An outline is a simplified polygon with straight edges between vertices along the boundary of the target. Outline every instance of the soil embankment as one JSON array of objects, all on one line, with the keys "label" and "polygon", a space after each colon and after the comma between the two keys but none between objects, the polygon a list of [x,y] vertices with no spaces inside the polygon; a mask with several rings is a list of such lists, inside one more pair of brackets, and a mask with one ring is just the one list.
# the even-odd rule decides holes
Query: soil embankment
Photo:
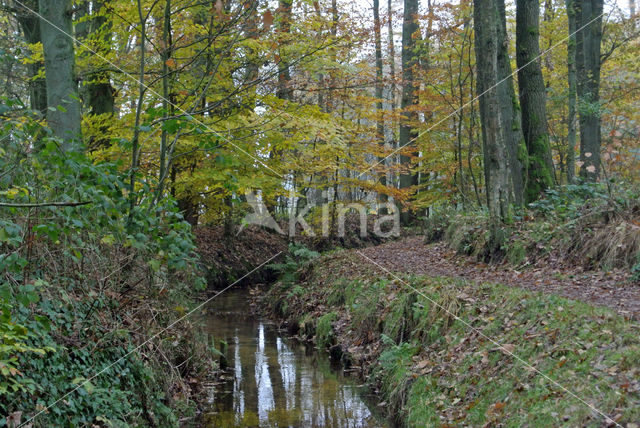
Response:
[{"label": "soil embankment", "polygon": [[[640,342],[637,323],[606,308],[558,296],[552,289],[542,287],[538,293],[534,273],[523,274],[523,288],[517,286],[518,273],[511,272],[512,282],[506,272],[458,259],[440,247],[424,246],[418,237],[360,250],[340,251],[325,255],[299,267],[294,280],[278,282],[263,298],[260,305],[269,309],[290,331],[341,358],[369,378],[380,393],[380,403],[397,422],[409,426],[609,426],[615,422],[623,425],[640,420]],[[631,304],[617,311],[634,311]],[[577,277],[575,287],[581,285]]]}]

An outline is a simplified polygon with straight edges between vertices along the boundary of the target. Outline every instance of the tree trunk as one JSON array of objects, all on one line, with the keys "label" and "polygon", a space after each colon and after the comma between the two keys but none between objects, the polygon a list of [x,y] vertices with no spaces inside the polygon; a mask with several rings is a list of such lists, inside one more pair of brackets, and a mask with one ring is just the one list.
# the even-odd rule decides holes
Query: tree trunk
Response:
[{"label": "tree trunk", "polygon": [[[278,74],[277,97],[284,100],[292,101],[293,97],[293,91],[290,86],[291,76],[289,67],[283,47],[283,40],[281,40],[279,50]],[[286,38],[290,32],[291,25],[292,5],[292,0],[279,0],[279,7],[281,14],[279,24],[279,32],[284,35],[280,37]]]},{"label": "tree trunk", "polygon": [[142,106],[146,89],[145,81],[146,63],[147,19],[148,15],[143,14],[142,0],[137,0],[137,9],[139,21],[140,34],[139,49],[140,53],[138,83],[138,97],[135,108],[134,130],[133,130],[131,154],[131,165],[129,173],[129,213],[127,223],[128,229],[132,224],[135,207],[137,203],[137,195],[135,187],[136,176],[139,165],[139,158],[140,152],[139,147],[140,127],[142,112]]},{"label": "tree trunk", "polygon": [[[394,40],[393,17],[392,0],[388,0],[388,21],[387,25],[388,37],[389,62],[390,84],[390,93],[389,97],[391,110],[394,111],[396,104],[396,88],[395,45]],[[391,140],[394,140],[393,135]]]},{"label": "tree trunk", "polygon": [[[244,104],[247,109],[251,112],[253,112],[256,106],[256,97],[257,87],[256,82],[259,76],[260,60],[260,52],[252,47],[248,47],[246,55],[247,55],[245,77],[245,85],[249,86]],[[259,36],[258,20],[258,16],[257,12],[258,4],[256,1],[249,4],[248,18],[246,24],[246,38],[253,40],[258,40]]]},{"label": "tree trunk", "polygon": [[[388,129],[389,135],[389,143],[392,148],[396,148],[396,137],[395,133],[397,129],[397,121],[395,120],[396,104],[396,73],[395,48],[393,22],[393,9],[392,0],[388,0],[387,4],[388,10],[388,20],[387,24],[388,38],[389,66],[389,76],[390,80],[389,97],[389,110],[392,114],[390,120],[390,125]],[[389,179],[394,187],[397,187],[397,181],[396,174],[389,172]],[[392,158],[387,160],[388,164],[392,164],[397,157],[396,155]]]},{"label": "tree trunk", "polygon": [[[381,146],[385,146],[383,106],[383,65],[382,56],[381,33],[381,25],[379,11],[379,0],[374,0],[373,5],[375,49],[376,83],[375,87],[376,109],[376,138]],[[380,176],[380,182],[382,186],[386,186],[386,171],[383,170]],[[379,193],[379,200],[382,204],[387,201],[387,195],[383,193]],[[384,162],[384,158],[379,161]]]},{"label": "tree trunk", "polygon": [[[414,68],[418,63],[414,35],[419,29],[417,20],[418,8],[418,0],[404,0],[404,6],[402,36],[402,84],[401,107],[402,113],[404,117],[400,124],[399,137],[399,147],[402,148],[414,142],[410,141],[415,137],[414,123],[418,120],[416,112],[412,110],[417,102],[415,90],[416,86],[414,80]],[[400,188],[408,188],[417,184],[417,175],[410,172],[412,156],[405,155],[401,155],[400,160],[404,170],[400,176]],[[401,215],[401,222],[408,225],[413,219],[414,215],[409,211],[405,209]]]},{"label": "tree trunk", "polygon": [[499,92],[497,87],[499,72],[498,56],[500,48],[499,27],[496,23],[497,19],[500,14],[496,0],[474,0],[475,45],[477,64],[477,89],[479,100],[483,145],[486,192],[491,224],[491,238],[493,245],[497,247],[501,241],[501,225],[508,212],[508,205],[510,190],[507,146],[502,117],[502,110],[499,100]]},{"label": "tree trunk", "polygon": [[[163,17],[163,30],[162,35],[163,49],[161,53],[162,65],[162,98],[163,115],[165,119],[174,113],[173,103],[170,103],[171,93],[171,81],[170,83],[171,71],[169,65],[172,55],[173,48],[172,39],[171,12],[171,0],[166,0]],[[157,200],[161,197],[162,189],[168,166],[171,162],[171,159],[167,159],[168,149],[168,131],[162,126],[159,159],[159,170],[158,179]]]},{"label": "tree trunk", "polygon": [[574,34],[577,28],[576,21],[575,0],[567,0],[566,5],[568,20],[568,24],[569,38],[567,48],[568,86],[568,117],[567,122],[568,136],[567,159],[566,163],[567,173],[567,182],[570,184],[574,182],[575,176],[575,158],[576,136],[576,78],[576,34]]},{"label": "tree trunk", "polygon": [[40,24],[45,64],[47,100],[47,122],[54,135],[63,141],[62,150],[79,150],[81,141],[81,109],[74,72],[74,47],[72,36],[71,4],[69,0],[40,0],[39,5],[39,12],[42,17]]},{"label": "tree trunk", "polygon": [[[83,83],[80,88],[80,94],[89,117],[99,120],[102,124],[94,135],[88,137],[87,144],[90,150],[110,147],[111,141],[108,120],[115,114],[115,90],[111,85],[109,72],[101,70],[105,67],[100,57],[108,57],[111,49],[111,42],[112,36],[111,25],[104,13],[105,3],[101,1],[88,1],[82,5],[81,14],[85,16],[85,20],[76,26],[76,36],[94,49],[99,56],[96,60],[99,63],[92,67],[98,70],[86,70],[81,77]],[[96,55],[92,52],[86,52],[85,55]],[[91,4],[91,10],[88,9]]]},{"label": "tree trunk", "polygon": [[[46,80],[43,78],[36,78],[43,66],[42,60],[28,64],[29,88],[30,108],[39,112],[44,116],[47,110],[47,103]],[[23,13],[17,13],[16,18],[23,32],[26,41],[30,44],[36,44],[42,42],[41,35],[40,22],[39,18],[27,11]],[[30,1],[25,1],[27,7],[33,10],[38,10],[38,0],[32,0]]]},{"label": "tree trunk", "polygon": [[522,0],[516,0],[516,55],[518,70],[519,97],[522,114],[522,127],[528,153],[527,164],[527,177],[525,193],[525,202],[534,202],[545,190],[553,185],[553,166],[550,147],[546,111],[546,93],[539,56],[539,17],[540,9],[538,1]]},{"label": "tree trunk", "polygon": [[521,152],[525,151],[519,107],[515,92],[510,61],[508,37],[506,27],[506,16],[504,0],[492,0],[497,11],[494,19],[497,35],[497,57],[498,77],[496,83],[500,82],[497,88],[497,94],[501,112],[501,121],[506,143],[510,187],[509,198],[517,205],[523,205],[524,177]]},{"label": "tree trunk", "polygon": [[585,27],[577,33],[576,42],[576,57],[577,93],[579,109],[580,145],[580,159],[581,163],[580,173],[584,180],[593,182],[597,181],[600,171],[600,157],[601,135],[599,88],[600,84],[600,53],[601,49],[603,0],[575,0],[576,6],[576,24],[578,28]]}]

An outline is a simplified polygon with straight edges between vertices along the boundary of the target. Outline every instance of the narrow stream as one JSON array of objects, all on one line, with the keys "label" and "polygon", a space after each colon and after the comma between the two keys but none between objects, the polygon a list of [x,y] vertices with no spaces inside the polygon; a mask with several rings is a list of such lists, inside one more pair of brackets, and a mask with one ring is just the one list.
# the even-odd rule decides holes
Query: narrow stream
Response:
[{"label": "narrow stream", "polygon": [[357,386],[354,380],[347,377],[341,368],[331,364],[328,356],[310,347],[291,341],[281,335],[273,325],[264,320],[251,318],[246,289],[231,289],[211,301],[206,320],[206,328],[209,335],[215,337],[216,344],[225,339],[229,345],[227,354],[228,364],[222,383],[211,391],[210,408],[202,419],[205,427],[377,427],[387,426],[382,419],[376,417],[366,402],[365,389]]}]

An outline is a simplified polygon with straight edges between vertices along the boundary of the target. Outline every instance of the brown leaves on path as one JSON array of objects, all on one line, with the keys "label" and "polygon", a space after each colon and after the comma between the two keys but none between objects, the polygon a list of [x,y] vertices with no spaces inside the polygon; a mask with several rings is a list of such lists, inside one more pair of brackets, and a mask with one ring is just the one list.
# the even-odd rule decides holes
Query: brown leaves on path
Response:
[{"label": "brown leaves on path", "polygon": [[586,271],[582,268],[570,266],[554,266],[538,265],[519,271],[506,264],[485,264],[463,256],[459,256],[444,243],[426,244],[422,236],[414,236],[383,244],[358,250],[390,271],[398,273],[449,277],[458,278],[477,283],[492,282],[534,291],[558,295],[569,299],[587,302],[594,305],[609,307],[627,318],[640,319],[640,287],[629,282],[629,275],[621,271]]}]

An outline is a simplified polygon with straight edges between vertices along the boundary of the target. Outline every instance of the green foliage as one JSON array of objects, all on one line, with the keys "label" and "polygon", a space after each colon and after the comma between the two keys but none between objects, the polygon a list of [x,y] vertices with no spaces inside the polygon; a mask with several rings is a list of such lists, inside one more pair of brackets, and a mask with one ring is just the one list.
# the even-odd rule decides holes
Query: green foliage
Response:
[{"label": "green foliage", "polygon": [[424,233],[426,242],[434,242],[442,240],[445,236],[448,227],[451,222],[451,218],[456,215],[455,210],[449,208],[436,209],[430,216],[425,219],[425,224]]},{"label": "green foliage", "polygon": [[[29,345],[30,341],[37,338],[25,326],[15,323],[12,319],[11,306],[4,297],[0,297],[0,394],[14,394],[20,392],[32,391],[37,386],[33,379],[25,376],[23,372],[18,368],[19,356],[33,353],[43,355],[56,349],[52,347],[37,348]],[[36,315],[35,320],[44,328],[48,328],[48,318]]]},{"label": "green foliage", "polygon": [[407,400],[407,396],[408,388],[412,381],[410,374],[410,365],[412,361],[412,357],[418,353],[419,349],[416,345],[405,342],[397,344],[390,338],[383,335],[382,340],[385,347],[378,360],[379,365],[376,374],[382,383],[384,395],[389,401],[398,421],[402,420],[405,416],[403,408]]},{"label": "green foliage", "polygon": [[270,264],[269,267],[279,273],[281,281],[286,284],[293,284],[297,278],[297,274],[300,268],[308,264],[312,260],[319,257],[319,253],[309,249],[302,244],[290,243],[288,252],[283,263]]},{"label": "green foliage", "polygon": [[334,344],[335,336],[333,330],[333,322],[337,319],[337,314],[334,312],[330,312],[318,318],[316,329],[316,341],[317,345],[321,348],[326,348]]},{"label": "green foliage", "polygon": [[515,240],[515,241],[507,243],[503,246],[506,248],[506,254],[508,262],[512,265],[516,266],[521,264],[525,261],[526,257],[526,249],[524,245],[519,241]]},{"label": "green foliage", "polygon": [[543,198],[528,205],[527,209],[518,210],[510,223],[502,225],[499,232],[502,237],[499,248],[492,247],[489,234],[490,224],[486,210],[461,211],[447,210],[437,211],[427,223],[426,232],[428,239],[436,239],[445,229],[444,238],[453,249],[462,254],[473,256],[482,261],[505,260],[514,265],[525,265],[549,256],[569,259],[590,269],[597,268],[608,269],[618,267],[630,269],[636,265],[640,251],[640,236],[637,232],[637,214],[640,210],[640,193],[637,188],[626,183],[579,183],[547,189]]},{"label": "green foliage", "polygon": [[527,159],[527,176],[525,192],[525,201],[530,202],[537,200],[545,191],[554,185],[552,166],[545,161],[545,156],[551,153],[549,142],[549,138],[547,134],[539,136],[535,141],[532,141],[529,150],[529,155]]},{"label": "green foliage", "polygon": [[546,190],[544,197],[537,201],[529,204],[529,207],[536,213],[546,216],[550,216],[565,220],[569,219],[573,219],[581,215],[587,202],[595,200],[604,200],[608,199],[608,193],[605,184],[601,183],[592,183],[587,182],[583,183],[560,186]]},{"label": "green foliage", "polygon": [[631,276],[632,281],[636,282],[640,282],[640,260],[631,268],[632,278]]},{"label": "green foliage", "polygon": [[[0,124],[0,139],[4,140],[0,156],[0,201],[18,206],[0,208],[0,353],[0,416],[23,411],[22,421],[51,406],[48,410],[38,415],[34,426],[135,426],[146,425],[151,417],[159,426],[176,426],[177,420],[164,395],[171,378],[165,376],[167,362],[155,353],[158,348],[176,364],[182,352],[192,356],[196,348],[189,328],[166,332],[178,346],[169,345],[160,339],[143,355],[136,347],[146,336],[175,318],[174,307],[188,304],[194,290],[202,289],[204,283],[196,266],[197,258],[189,224],[183,221],[174,201],[168,197],[155,203],[147,196],[153,192],[147,180],[137,183],[140,203],[130,212],[125,183],[126,173],[117,162],[94,163],[82,152],[61,152],[59,141],[42,135],[46,130],[27,120],[6,120]],[[70,203],[66,206],[23,207],[19,205],[50,202]],[[138,324],[132,333],[131,323]],[[154,307],[153,317],[147,310]]]}]

